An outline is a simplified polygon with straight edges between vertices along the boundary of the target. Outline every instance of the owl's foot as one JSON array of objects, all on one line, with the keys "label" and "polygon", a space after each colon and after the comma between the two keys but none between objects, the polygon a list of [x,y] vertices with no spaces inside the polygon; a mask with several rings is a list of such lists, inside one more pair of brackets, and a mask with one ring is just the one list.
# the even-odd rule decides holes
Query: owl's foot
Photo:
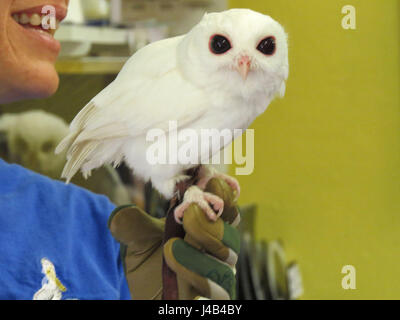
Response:
[{"label": "owl's foot", "polygon": [[181,224],[184,213],[184,211],[188,208],[190,204],[195,203],[204,211],[210,220],[216,221],[223,211],[224,203],[222,199],[210,193],[204,192],[197,186],[192,186],[188,188],[184,195],[183,201],[180,205],[175,208],[174,212],[174,216],[176,221]]},{"label": "owl's foot", "polygon": [[205,167],[203,166],[200,170],[200,175],[199,173],[200,178],[197,184],[197,185],[200,189],[204,190],[206,186],[210,179],[215,178],[219,178],[223,180],[235,191],[236,191],[236,200],[240,195],[240,186],[238,180],[226,174],[221,173],[216,170],[213,168],[209,167]]}]

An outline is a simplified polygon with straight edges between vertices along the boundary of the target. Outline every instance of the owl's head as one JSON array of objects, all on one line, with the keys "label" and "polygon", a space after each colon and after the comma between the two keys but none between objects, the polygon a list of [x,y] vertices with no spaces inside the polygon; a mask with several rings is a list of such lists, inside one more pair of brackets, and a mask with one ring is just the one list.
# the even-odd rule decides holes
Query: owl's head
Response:
[{"label": "owl's head", "polygon": [[285,82],[288,77],[288,53],[287,36],[282,26],[270,17],[248,9],[232,9],[224,12],[206,14],[198,25],[193,28],[183,39],[178,50],[178,61],[186,77],[200,86],[214,86],[220,90],[228,90],[238,94],[250,97],[255,94],[265,94],[271,98],[276,95],[284,96],[285,90]]}]

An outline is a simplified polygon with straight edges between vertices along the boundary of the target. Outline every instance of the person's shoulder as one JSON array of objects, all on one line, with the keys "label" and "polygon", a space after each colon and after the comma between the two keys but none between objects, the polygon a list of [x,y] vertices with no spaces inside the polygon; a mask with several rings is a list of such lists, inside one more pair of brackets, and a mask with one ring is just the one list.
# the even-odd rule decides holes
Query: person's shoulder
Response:
[{"label": "person's shoulder", "polygon": [[19,197],[24,201],[33,201],[39,205],[44,209],[48,209],[53,210],[61,207],[65,211],[90,211],[96,214],[102,214],[109,215],[115,207],[106,196],[95,194],[85,189],[73,184],[67,184],[61,181],[55,180],[39,174],[15,164],[9,164],[0,160],[0,192],[4,194],[11,193]]}]

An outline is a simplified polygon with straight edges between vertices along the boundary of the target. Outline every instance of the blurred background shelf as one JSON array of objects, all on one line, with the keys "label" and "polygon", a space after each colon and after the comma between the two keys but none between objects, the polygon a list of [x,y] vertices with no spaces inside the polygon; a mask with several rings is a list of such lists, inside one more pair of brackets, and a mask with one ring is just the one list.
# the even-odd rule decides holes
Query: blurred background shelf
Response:
[{"label": "blurred background shelf", "polygon": [[57,61],[56,66],[57,71],[62,74],[85,74],[89,75],[112,74],[116,74],[120,71],[122,67],[129,57],[89,57],[67,58],[61,58]]},{"label": "blurred background shelf", "polygon": [[56,70],[61,74],[70,75],[114,75],[118,73],[129,56],[148,44],[168,37],[183,34],[190,30],[193,25],[199,21],[205,12],[220,11],[227,9],[227,0],[171,0],[165,1],[129,0],[125,1],[121,0],[70,0],[68,15],[55,34],[55,38],[60,41],[62,47]]},{"label": "blurred background shelf", "polygon": [[125,29],[109,27],[96,26],[92,26],[67,24],[63,24],[57,32],[56,37],[59,41],[64,42],[88,42],[102,44],[109,44],[113,45],[118,44],[123,44],[127,43],[128,33],[129,29]]}]

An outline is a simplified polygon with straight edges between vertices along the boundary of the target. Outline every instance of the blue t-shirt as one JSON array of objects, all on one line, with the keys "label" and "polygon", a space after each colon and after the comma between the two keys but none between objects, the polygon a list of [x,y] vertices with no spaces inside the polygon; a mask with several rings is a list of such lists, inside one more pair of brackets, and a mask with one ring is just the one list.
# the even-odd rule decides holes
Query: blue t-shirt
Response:
[{"label": "blue t-shirt", "polygon": [[0,299],[131,299],[120,256],[120,246],[112,237],[107,226],[107,220],[115,206],[106,197],[93,194],[79,187],[52,180],[17,165],[10,165],[0,159]]}]

